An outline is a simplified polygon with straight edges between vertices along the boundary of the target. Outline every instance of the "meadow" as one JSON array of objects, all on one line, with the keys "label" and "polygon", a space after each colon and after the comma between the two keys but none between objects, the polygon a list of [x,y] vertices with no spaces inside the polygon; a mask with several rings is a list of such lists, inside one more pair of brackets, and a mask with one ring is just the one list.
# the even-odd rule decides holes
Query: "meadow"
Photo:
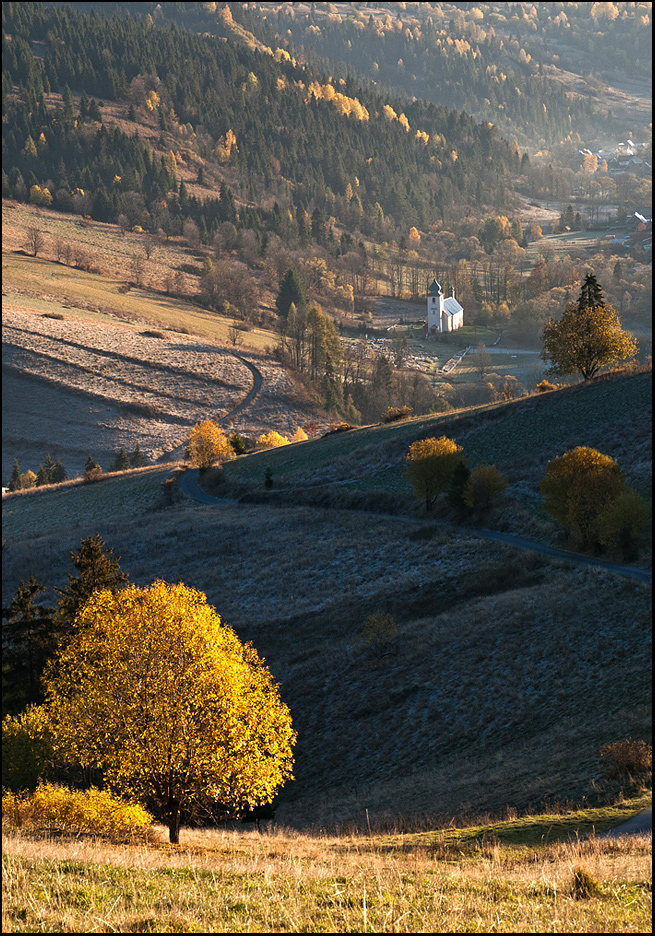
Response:
[{"label": "meadow", "polygon": [[[636,809],[639,799],[600,814],[592,809],[575,815],[544,815],[522,822],[514,821],[412,834],[302,833],[276,826],[261,833],[234,829],[183,831],[180,847],[155,844],[125,845],[100,840],[35,837],[14,829],[3,834],[3,932],[483,932],[647,932],[651,924],[650,835],[615,840],[586,835]],[[567,839],[567,821],[580,832]]]}]

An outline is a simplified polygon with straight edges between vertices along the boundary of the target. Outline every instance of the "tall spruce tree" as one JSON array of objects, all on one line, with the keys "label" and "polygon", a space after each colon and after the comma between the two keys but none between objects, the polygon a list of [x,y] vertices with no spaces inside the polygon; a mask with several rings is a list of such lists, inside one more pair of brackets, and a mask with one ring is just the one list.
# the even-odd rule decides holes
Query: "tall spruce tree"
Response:
[{"label": "tall spruce tree", "polygon": [[113,549],[106,546],[101,535],[98,533],[83,540],[78,551],[69,553],[74,565],[79,572],[79,577],[69,573],[69,584],[65,590],[55,589],[60,597],[57,607],[57,628],[64,638],[69,635],[76,616],[94,591],[100,589],[107,589],[115,593],[129,583],[129,576],[120,569],[119,561],[121,557],[113,557]]},{"label": "tall spruce tree", "polygon": [[56,645],[56,637],[52,625],[53,609],[37,604],[36,599],[45,589],[44,585],[38,584],[33,576],[27,581],[21,581],[15,596],[8,607],[2,609],[3,626],[2,631],[3,659],[3,713],[18,713],[30,704],[38,704],[44,699],[40,679],[46,662],[54,652]]}]

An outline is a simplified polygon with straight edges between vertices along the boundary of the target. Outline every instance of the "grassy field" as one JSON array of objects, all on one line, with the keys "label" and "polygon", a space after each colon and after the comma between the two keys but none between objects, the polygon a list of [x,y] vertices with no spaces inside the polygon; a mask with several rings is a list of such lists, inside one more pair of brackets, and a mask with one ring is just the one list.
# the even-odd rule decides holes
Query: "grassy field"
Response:
[{"label": "grassy field", "polygon": [[[125,278],[112,277],[58,264],[49,259],[31,257],[3,252],[2,272],[3,280],[3,303],[45,313],[62,313],[90,321],[121,321],[133,323],[140,327],[144,325],[156,326],[185,334],[197,335],[232,347],[227,333],[234,323],[233,319],[201,308],[187,300],[173,297],[145,288],[134,288],[125,293],[119,292],[119,287],[125,283]],[[244,347],[262,351],[275,342],[275,336],[269,331],[254,327],[241,333]],[[29,283],[29,294],[25,293],[25,283]]]},{"label": "grassy field", "polygon": [[[3,837],[3,932],[648,932],[652,922],[650,836],[611,841],[598,838],[584,839],[584,833],[636,810],[645,797],[611,810],[541,816],[523,822],[519,833],[516,820],[414,835],[302,834],[275,827],[265,832],[182,830],[181,846],[123,845],[85,839],[36,838],[8,830]],[[565,841],[572,830],[579,830],[582,838]]]},{"label": "grassy field", "polygon": [[166,467],[150,467],[108,476],[98,483],[86,484],[81,480],[21,492],[4,499],[2,512],[3,536],[11,541],[16,537],[27,537],[53,533],[62,529],[88,528],[95,523],[103,523],[118,516],[138,516],[164,507],[166,502],[161,484],[172,474],[173,465]]}]

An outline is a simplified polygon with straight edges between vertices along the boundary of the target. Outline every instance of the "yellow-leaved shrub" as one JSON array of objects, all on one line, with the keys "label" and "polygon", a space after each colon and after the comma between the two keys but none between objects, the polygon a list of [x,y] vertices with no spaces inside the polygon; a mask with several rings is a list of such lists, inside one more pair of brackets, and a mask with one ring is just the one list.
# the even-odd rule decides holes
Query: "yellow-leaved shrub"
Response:
[{"label": "yellow-leaved shrub", "polygon": [[289,444],[289,440],[287,438],[276,431],[270,431],[259,436],[257,440],[257,446],[264,448],[273,448]]},{"label": "yellow-leaved shrub", "polygon": [[104,790],[93,788],[81,791],[76,791],[57,784],[48,783],[39,785],[33,794],[19,794],[3,791],[2,802],[3,819],[16,826],[31,827],[45,827],[68,831],[115,835],[129,835],[145,832],[153,822],[153,817],[140,805],[123,800]]}]

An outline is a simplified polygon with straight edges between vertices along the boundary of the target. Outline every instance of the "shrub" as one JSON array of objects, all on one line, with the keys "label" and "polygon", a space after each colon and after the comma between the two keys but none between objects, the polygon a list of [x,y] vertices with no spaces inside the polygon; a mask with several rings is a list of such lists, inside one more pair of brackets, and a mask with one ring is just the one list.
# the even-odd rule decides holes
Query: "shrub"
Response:
[{"label": "shrub", "polygon": [[405,405],[400,407],[395,407],[389,406],[382,415],[382,423],[388,423],[409,417],[414,413],[411,407]]},{"label": "shrub", "polygon": [[63,786],[48,783],[39,785],[32,795],[22,795],[3,792],[2,803],[3,818],[18,826],[46,827],[55,830],[117,835],[127,835],[145,832],[153,822],[153,817],[139,805],[125,801],[113,795],[109,791],[93,788],[83,791],[73,791]]},{"label": "shrub", "polygon": [[602,895],[602,889],[600,885],[586,868],[580,866],[574,869],[572,892],[572,896],[576,899],[581,899],[600,896]]},{"label": "shrub", "polygon": [[329,434],[347,431],[354,429],[355,427],[349,423],[344,421],[339,422],[330,423],[329,432],[324,434]]},{"label": "shrub", "polygon": [[569,530],[580,545],[587,546],[596,543],[598,518],[607,505],[626,490],[625,481],[617,463],[612,458],[586,446],[579,446],[550,461],[547,466],[545,476],[540,486],[541,493],[545,495],[545,509]]},{"label": "shrub", "polygon": [[102,469],[97,466],[88,470],[84,474],[84,482],[85,484],[97,482],[101,480],[103,475]]},{"label": "shrub", "polygon": [[635,561],[638,556],[637,539],[639,534],[649,523],[651,519],[651,507],[641,496],[629,488],[607,504],[598,517],[598,538],[600,543],[608,548],[620,550],[624,561]]},{"label": "shrub", "polygon": [[652,747],[642,740],[636,741],[629,738],[607,744],[600,750],[600,756],[606,758],[611,772],[615,774],[644,774],[652,772]]},{"label": "shrub", "polygon": [[371,648],[375,650],[377,656],[380,657],[385,653],[390,652],[394,645],[397,637],[397,626],[395,620],[390,614],[378,613],[369,616],[365,621],[363,626],[362,635],[365,640]]},{"label": "shrub", "polygon": [[542,393],[552,391],[558,389],[558,385],[554,384],[544,378],[535,388],[538,393]]},{"label": "shrub", "polygon": [[506,479],[494,465],[486,465],[477,467],[471,474],[467,481],[463,496],[463,500],[467,507],[478,509],[487,509],[493,500],[507,488],[508,484]]},{"label": "shrub", "polygon": [[271,432],[260,435],[256,442],[258,446],[266,449],[278,447],[289,444],[289,441],[286,437],[275,431],[269,431]]},{"label": "shrub", "polygon": [[290,440],[290,442],[294,443],[306,441],[308,440],[308,436],[304,429],[298,426],[295,433]]},{"label": "shrub", "polygon": [[43,706],[30,705],[24,712],[16,716],[6,715],[2,722],[2,788],[9,790],[35,790],[40,780],[48,779],[52,774],[54,762],[54,752],[49,723]]}]

